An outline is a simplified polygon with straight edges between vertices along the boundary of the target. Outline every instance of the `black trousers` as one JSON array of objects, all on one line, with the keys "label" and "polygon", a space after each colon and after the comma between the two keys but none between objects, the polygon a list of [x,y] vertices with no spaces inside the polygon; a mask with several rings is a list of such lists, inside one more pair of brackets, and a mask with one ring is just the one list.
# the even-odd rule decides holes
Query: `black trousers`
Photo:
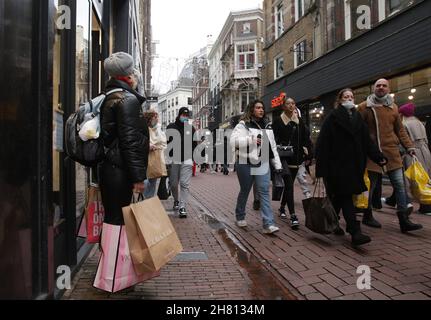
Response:
[{"label": "black trousers", "polygon": [[130,205],[133,193],[133,184],[126,171],[120,168],[114,166],[107,162],[100,165],[99,170],[100,188],[102,200],[105,212],[105,218],[103,222],[114,225],[124,225],[124,220],[122,210],[122,208]]},{"label": "black trousers", "polygon": [[338,215],[341,209],[346,222],[347,230],[351,234],[357,232],[358,226],[354,209],[353,199],[352,195],[332,194],[334,195],[330,195],[330,199],[335,210]]},{"label": "black trousers", "polygon": [[296,178],[299,169],[297,168],[288,168],[287,162],[283,161],[282,163],[285,171],[287,167],[290,173],[290,174],[283,176],[284,183],[285,185],[281,202],[281,208],[284,208],[287,204],[289,212],[291,215],[295,214],[294,199],[294,182]]}]

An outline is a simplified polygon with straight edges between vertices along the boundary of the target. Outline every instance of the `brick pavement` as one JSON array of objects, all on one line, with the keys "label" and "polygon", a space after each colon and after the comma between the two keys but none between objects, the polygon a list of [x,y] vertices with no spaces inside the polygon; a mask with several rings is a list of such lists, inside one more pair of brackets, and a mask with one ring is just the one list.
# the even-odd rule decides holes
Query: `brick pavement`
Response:
[{"label": "brick pavement", "polygon": [[[382,212],[375,213],[376,217],[383,225],[383,229],[374,229],[364,226],[362,231],[372,237],[372,242],[357,249],[350,247],[350,236],[340,237],[333,235],[326,236],[315,234],[304,227],[305,218],[302,207],[302,192],[296,185],[295,200],[297,214],[302,225],[299,231],[292,231],[286,221],[275,218],[282,230],[275,236],[262,235],[260,213],[252,210],[252,192],[247,207],[249,227],[245,230],[235,226],[234,209],[239,189],[239,185],[235,173],[228,176],[205,174],[200,174],[192,180],[192,194],[202,204],[234,234],[250,252],[260,259],[266,261],[274,275],[299,299],[319,300],[326,299],[371,299],[375,300],[400,299],[431,299],[431,217],[416,214],[412,215],[414,221],[425,225],[423,230],[406,234],[400,232],[395,211],[385,207]],[[356,270],[359,265],[368,265],[371,269],[371,290],[359,290],[356,285],[357,277]],[[272,208],[276,214],[279,203],[273,202]],[[388,196],[389,189],[385,188],[384,195]],[[343,218],[340,225],[345,229]]]},{"label": "brick pavement", "polygon": [[[111,299],[120,300],[140,299],[151,300],[217,300],[221,299],[242,300],[295,299],[277,280],[273,280],[270,273],[256,262],[255,258],[246,251],[239,249],[223,230],[219,230],[219,225],[209,217],[205,215],[205,210],[195,203],[190,206],[190,217],[186,220],[182,220],[168,212],[182,242],[185,252],[205,252],[209,260],[191,261],[173,261],[163,268],[160,277],[143,283],[134,287],[133,289],[114,294],[110,294],[97,289],[92,286],[99,258],[99,251],[95,247],[87,260],[73,281],[72,289],[64,294],[63,299],[78,300],[107,300]],[[172,208],[172,201],[165,202],[166,208]],[[271,286],[263,285],[262,281],[270,282]]]}]

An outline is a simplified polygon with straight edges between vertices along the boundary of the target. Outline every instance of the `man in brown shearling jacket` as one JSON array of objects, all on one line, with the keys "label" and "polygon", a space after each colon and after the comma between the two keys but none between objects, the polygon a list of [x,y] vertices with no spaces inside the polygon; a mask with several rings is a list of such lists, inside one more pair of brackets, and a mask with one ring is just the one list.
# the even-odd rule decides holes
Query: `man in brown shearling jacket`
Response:
[{"label": "man in brown shearling jacket", "polygon": [[[390,89],[389,82],[385,79],[379,79],[374,86],[374,93],[369,96],[366,101],[360,104],[358,109],[369,128],[371,139],[376,142],[382,152],[388,160],[387,165],[382,169],[388,176],[396,193],[397,203],[397,213],[402,233],[410,231],[421,229],[422,225],[413,223],[409,220],[409,216],[414,208],[407,208],[407,197],[405,187],[403,165],[399,150],[400,143],[406,149],[410,155],[414,155],[414,147],[402,124],[401,119],[398,112],[398,108],[390,94]],[[381,167],[369,160],[367,166],[371,183],[369,195],[373,195],[377,180],[383,172]],[[375,220],[372,214],[371,201],[369,201],[369,208],[364,212],[363,224],[377,228],[381,228],[381,224]]]}]

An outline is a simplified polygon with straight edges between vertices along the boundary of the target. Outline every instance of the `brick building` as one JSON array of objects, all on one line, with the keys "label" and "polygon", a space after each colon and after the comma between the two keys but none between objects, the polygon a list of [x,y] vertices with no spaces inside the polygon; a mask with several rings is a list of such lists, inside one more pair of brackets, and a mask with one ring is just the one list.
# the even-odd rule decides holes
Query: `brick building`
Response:
[{"label": "brick building", "polygon": [[281,112],[278,97],[285,94],[296,99],[304,117],[311,127],[313,139],[317,138],[325,114],[332,108],[337,92],[344,87],[354,88],[357,103],[362,101],[372,92],[372,84],[379,78],[384,77],[389,78],[396,103],[400,105],[412,100],[418,106],[416,114],[424,120],[431,114],[431,60],[428,55],[431,50],[431,40],[428,31],[431,25],[431,2],[417,0],[264,0],[265,32],[264,63],[263,69],[264,99],[268,112],[276,116]]}]

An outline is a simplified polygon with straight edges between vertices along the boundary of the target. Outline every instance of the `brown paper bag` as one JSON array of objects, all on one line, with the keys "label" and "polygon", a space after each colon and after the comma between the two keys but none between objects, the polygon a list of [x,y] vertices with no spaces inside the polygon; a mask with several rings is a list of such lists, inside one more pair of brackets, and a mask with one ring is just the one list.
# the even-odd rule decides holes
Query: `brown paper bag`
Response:
[{"label": "brown paper bag", "polygon": [[157,150],[150,152],[148,157],[147,178],[150,179],[154,179],[163,177],[168,175],[167,174],[166,166],[165,164],[163,150]]},{"label": "brown paper bag", "polygon": [[158,271],[169,262],[178,254],[182,252],[183,248],[175,230],[159,198],[155,197],[123,208],[123,213],[130,252],[135,267],[135,271],[139,274]]}]

